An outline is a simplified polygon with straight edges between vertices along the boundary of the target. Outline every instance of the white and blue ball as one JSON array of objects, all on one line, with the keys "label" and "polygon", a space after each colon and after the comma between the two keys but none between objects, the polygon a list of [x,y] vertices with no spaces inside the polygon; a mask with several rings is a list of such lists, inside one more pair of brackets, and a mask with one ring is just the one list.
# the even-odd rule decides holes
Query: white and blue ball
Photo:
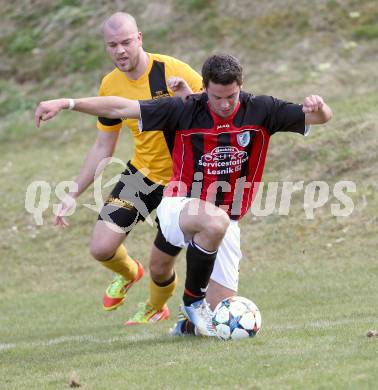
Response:
[{"label": "white and blue ball", "polygon": [[215,308],[212,321],[218,337],[223,340],[238,339],[242,339],[255,336],[261,328],[261,323],[262,321],[260,312],[257,306],[250,300],[246,298],[238,296],[227,298],[221,301]]}]

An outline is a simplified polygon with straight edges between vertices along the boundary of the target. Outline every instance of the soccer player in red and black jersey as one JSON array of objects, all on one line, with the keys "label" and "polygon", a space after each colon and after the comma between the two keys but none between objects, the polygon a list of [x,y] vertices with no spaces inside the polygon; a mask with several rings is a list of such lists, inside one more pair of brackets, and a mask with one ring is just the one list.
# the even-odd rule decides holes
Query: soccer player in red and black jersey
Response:
[{"label": "soccer player in red and black jersey", "polygon": [[[268,96],[256,96],[241,91],[242,83],[242,67],[235,57],[228,55],[213,55],[207,59],[202,68],[202,74],[205,93],[189,96],[185,103],[179,98],[167,98],[151,101],[133,101],[116,97],[100,97],[75,100],[75,110],[91,114],[114,118],[126,117],[139,118],[141,131],[163,129],[175,136],[173,152],[173,176],[165,192],[164,198],[157,210],[159,222],[159,241],[164,248],[164,241],[178,247],[187,247],[187,272],[182,311],[195,325],[199,334],[212,335],[211,312],[205,299],[206,290],[216,257],[225,269],[218,271],[233,275],[241,257],[240,248],[240,235],[237,221],[249,210],[262,175],[270,136],[279,131],[289,131],[306,135],[310,125],[325,123],[331,119],[332,111],[319,95],[311,95],[305,98],[303,104],[294,104]],[[49,119],[62,109],[70,107],[67,99],[59,99],[40,111],[36,121]],[[174,330],[174,334],[181,334],[186,321],[180,321]]]}]

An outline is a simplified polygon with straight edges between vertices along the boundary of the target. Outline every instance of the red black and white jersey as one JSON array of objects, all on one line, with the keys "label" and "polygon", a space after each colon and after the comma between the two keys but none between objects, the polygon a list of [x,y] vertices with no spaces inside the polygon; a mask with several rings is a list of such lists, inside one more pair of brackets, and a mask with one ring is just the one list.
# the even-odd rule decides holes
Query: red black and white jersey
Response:
[{"label": "red black and white jersey", "polygon": [[285,131],[305,134],[305,118],[301,105],[290,103],[268,96],[255,96],[241,91],[239,102],[232,115],[226,119],[219,117],[210,107],[206,93],[190,96],[185,104],[180,98],[165,98],[152,101],[140,101],[141,115],[140,126],[142,131],[164,129],[167,144],[171,146],[173,163],[173,176],[165,191],[165,196],[182,196],[198,198],[209,201],[224,209],[232,219],[238,220],[249,210],[263,173],[270,136],[276,132]]}]

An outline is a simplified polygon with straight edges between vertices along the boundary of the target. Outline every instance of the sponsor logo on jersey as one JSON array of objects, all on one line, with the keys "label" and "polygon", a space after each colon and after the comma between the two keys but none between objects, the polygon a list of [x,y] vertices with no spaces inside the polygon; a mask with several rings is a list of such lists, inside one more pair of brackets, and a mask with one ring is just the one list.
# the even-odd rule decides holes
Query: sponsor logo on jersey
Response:
[{"label": "sponsor logo on jersey", "polygon": [[213,149],[212,151],[201,156],[201,158],[198,162],[198,164],[206,169],[206,173],[210,175],[230,174],[241,170],[242,164],[248,160],[248,155],[246,151],[240,150],[234,146],[221,146]]},{"label": "sponsor logo on jersey", "polygon": [[152,96],[152,99],[158,99],[164,97],[168,97],[170,96],[168,92],[169,91],[163,91],[160,90],[156,91],[154,96]]}]

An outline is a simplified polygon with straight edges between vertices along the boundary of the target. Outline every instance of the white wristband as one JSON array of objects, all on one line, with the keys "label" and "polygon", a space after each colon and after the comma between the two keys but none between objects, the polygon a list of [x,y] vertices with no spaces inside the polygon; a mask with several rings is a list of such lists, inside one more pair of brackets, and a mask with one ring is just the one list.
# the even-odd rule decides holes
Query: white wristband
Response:
[{"label": "white wristband", "polygon": [[69,103],[68,110],[72,110],[75,106],[75,102],[74,99],[70,98],[68,99]]}]

